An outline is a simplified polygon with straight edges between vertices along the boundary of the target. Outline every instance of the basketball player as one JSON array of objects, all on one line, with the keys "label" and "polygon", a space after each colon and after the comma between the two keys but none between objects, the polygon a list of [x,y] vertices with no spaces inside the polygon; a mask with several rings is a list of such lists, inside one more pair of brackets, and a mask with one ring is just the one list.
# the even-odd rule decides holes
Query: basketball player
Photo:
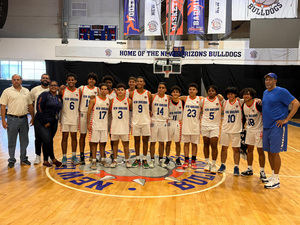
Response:
[{"label": "basketball player", "polygon": [[[137,89],[129,93],[132,100],[132,134],[134,137],[136,157],[136,160],[133,162],[132,167],[138,167],[141,163],[142,158],[142,162],[143,168],[148,169],[149,165],[146,159],[148,148],[148,144],[150,133],[150,109],[149,109],[152,98],[151,92],[144,89],[145,81],[143,77],[137,77],[136,87]],[[143,156],[140,156],[140,143],[141,137],[142,135],[143,149]]]},{"label": "basketball player", "polygon": [[149,162],[149,166],[150,168],[154,168],[155,156],[155,146],[156,142],[159,142],[159,162],[160,166],[164,167],[166,166],[163,161],[164,148],[164,144],[168,141],[168,134],[167,121],[169,114],[168,109],[169,111],[169,96],[165,94],[167,90],[166,83],[162,82],[160,82],[158,86],[158,90],[157,94],[153,94],[152,97],[152,109],[151,126],[150,147],[150,151],[151,161]]},{"label": "basketball player", "polygon": [[126,90],[126,97],[129,97],[130,92],[134,91],[136,88],[136,78],[132,76],[130,78],[129,76],[128,84],[129,88],[127,89]]},{"label": "basketball player", "polygon": [[109,75],[105,75],[102,79],[102,83],[106,83],[108,90],[108,92],[107,97],[111,100],[116,97],[116,93],[114,89],[113,90],[113,85],[114,81],[113,77]]},{"label": "basketball player", "polygon": [[192,152],[191,169],[196,169],[197,168],[196,164],[197,146],[199,144],[200,128],[200,110],[201,112],[200,105],[201,97],[197,96],[198,90],[198,85],[195,83],[191,83],[189,86],[189,96],[182,96],[181,98],[185,103],[183,114],[182,123],[182,141],[184,144],[184,149],[185,161],[182,168],[189,168],[189,153],[190,143],[192,146]]},{"label": "basketball player", "polygon": [[253,154],[254,146],[256,146],[258,151],[260,168],[260,178],[263,182],[266,178],[264,170],[265,162],[265,157],[262,145],[263,126],[262,121],[262,108],[261,104],[258,104],[258,100],[254,98],[257,92],[252,88],[246,88],[241,91],[241,95],[243,96],[244,102],[242,109],[246,120],[246,137],[245,144],[247,144],[247,156],[248,170],[241,172],[241,176],[253,176],[252,162],[253,164]]},{"label": "basketball player", "polygon": [[[31,88],[30,94],[31,98],[34,103],[34,111],[36,115],[37,110],[37,108],[36,110],[37,100],[39,96],[42,92],[49,91],[50,76],[47,74],[42,74],[40,81],[41,81],[41,85],[37,86],[32,89]],[[41,163],[41,156],[42,140],[40,140],[39,136],[36,132],[39,132],[35,130],[35,147],[36,158],[34,162],[35,165],[37,165]]]},{"label": "basketball player", "polygon": [[[204,145],[203,148],[206,164],[203,170],[209,171],[213,173],[217,173],[216,162],[218,151],[217,147],[219,134],[219,129],[221,121],[222,104],[220,100],[217,96],[218,91],[216,86],[212,85],[208,87],[208,96],[201,101],[201,106],[203,114],[202,113],[201,127],[201,131],[203,138]],[[209,146],[212,150],[212,163],[209,162]]]},{"label": "basketball player", "polygon": [[244,101],[237,99],[238,90],[234,87],[229,87],[224,91],[228,99],[224,104],[223,109],[224,107],[224,118],[222,124],[220,140],[220,144],[222,145],[221,156],[221,165],[217,172],[221,173],[225,172],[226,168],[225,164],[227,157],[227,152],[230,142],[233,150],[234,158],[234,175],[239,177],[239,171],[240,151],[239,151],[241,144],[241,140],[240,133],[242,130],[242,111],[241,106]]},{"label": "basketball player", "polygon": [[85,144],[87,129],[87,115],[88,107],[91,96],[97,96],[99,93],[99,88],[95,86],[97,82],[97,74],[93,73],[89,73],[88,76],[88,85],[82,86],[79,89],[80,97],[81,101],[80,106],[80,137],[79,141],[80,153],[80,163],[81,165],[85,165],[85,159],[84,154]]},{"label": "basketball player", "polygon": [[176,150],[176,164],[177,166],[181,166],[180,156],[181,148],[180,142],[181,140],[182,122],[182,118],[184,106],[184,102],[179,98],[181,94],[181,88],[177,86],[173,86],[171,89],[171,93],[172,99],[169,103],[169,109],[168,130],[168,141],[166,145],[166,158],[164,164],[168,165],[170,161],[169,155],[170,155],[171,142],[173,141],[175,142]]},{"label": "basketball player", "polygon": [[63,102],[63,106],[61,114],[62,142],[61,140],[62,154],[63,152],[62,164],[65,166],[67,162],[67,156],[66,158],[67,150],[69,132],[71,135],[72,156],[71,160],[72,164],[76,165],[78,164],[78,160],[76,156],[77,140],[77,134],[79,115],[79,110],[80,98],[79,89],[76,88],[75,85],[77,81],[76,75],[72,73],[68,73],[66,80],[68,86],[61,91]]},{"label": "basketball player", "polygon": [[92,152],[92,156],[91,169],[95,170],[97,169],[96,158],[97,146],[99,142],[100,148],[100,158],[101,156],[100,162],[103,166],[107,167],[108,166],[106,162],[105,155],[105,148],[108,138],[108,116],[110,104],[110,101],[107,96],[108,90],[107,84],[103,83],[99,85],[100,89],[100,94],[95,97],[91,96],[87,114],[87,125],[90,135],[90,144]]},{"label": "basketball player", "polygon": [[112,118],[111,131],[111,139],[113,144],[112,149],[113,147],[113,153],[114,159],[111,164],[112,165],[109,166],[113,168],[117,166],[117,162],[116,161],[118,152],[118,148],[119,140],[123,141],[122,142],[125,155],[125,159],[126,165],[127,168],[131,167],[131,165],[129,161],[129,111],[132,103],[130,99],[126,97],[126,85],[121,83],[117,85],[117,97],[114,98],[111,103]]}]

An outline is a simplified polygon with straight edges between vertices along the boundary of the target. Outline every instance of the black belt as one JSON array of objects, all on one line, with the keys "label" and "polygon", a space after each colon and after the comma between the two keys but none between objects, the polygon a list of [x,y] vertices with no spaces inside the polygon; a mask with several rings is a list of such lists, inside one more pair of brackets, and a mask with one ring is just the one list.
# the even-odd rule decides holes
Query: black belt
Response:
[{"label": "black belt", "polygon": [[18,116],[9,114],[6,115],[14,118],[24,118],[28,116],[26,115]]}]

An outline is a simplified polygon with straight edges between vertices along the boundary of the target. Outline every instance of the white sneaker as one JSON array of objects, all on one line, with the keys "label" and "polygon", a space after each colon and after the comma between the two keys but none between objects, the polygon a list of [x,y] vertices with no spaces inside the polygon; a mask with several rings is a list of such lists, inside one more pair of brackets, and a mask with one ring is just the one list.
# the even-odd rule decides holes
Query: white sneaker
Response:
[{"label": "white sneaker", "polygon": [[148,164],[150,168],[154,168],[154,160],[151,159]]},{"label": "white sneaker", "polygon": [[164,168],[168,166],[165,164],[163,159],[162,158],[159,162],[159,166],[163,167]]},{"label": "white sneaker", "polygon": [[272,178],[274,179],[271,179],[268,183],[264,185],[264,188],[268,189],[272,189],[279,188],[280,186],[280,184],[279,179],[278,179]]},{"label": "white sneaker", "polygon": [[[41,163],[41,156],[37,155],[36,155],[36,157],[34,161],[34,165],[37,165]],[[50,161],[50,163],[51,163],[51,162]]]},{"label": "white sneaker", "polygon": [[266,183],[266,184],[270,182],[273,178],[273,175],[270,176],[270,177],[263,179],[261,179],[262,183]]},{"label": "white sneaker", "polygon": [[211,164],[210,172],[215,173],[217,173],[217,168],[215,164],[213,164],[212,166]]},{"label": "white sneaker", "polygon": [[207,163],[204,168],[205,171],[211,171],[211,164],[209,163]]},{"label": "white sneaker", "polygon": [[132,166],[132,164],[128,161],[126,161],[126,168],[131,168]]}]

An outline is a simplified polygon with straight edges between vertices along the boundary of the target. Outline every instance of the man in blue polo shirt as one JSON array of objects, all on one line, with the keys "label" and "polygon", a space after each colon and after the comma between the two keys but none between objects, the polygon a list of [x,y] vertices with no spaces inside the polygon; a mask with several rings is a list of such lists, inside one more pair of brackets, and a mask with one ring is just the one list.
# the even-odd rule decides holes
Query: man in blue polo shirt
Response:
[{"label": "man in blue polo shirt", "polygon": [[[264,91],[262,103],[263,129],[263,149],[268,152],[268,156],[270,165],[272,169],[272,176],[265,180],[266,183],[264,187],[269,189],[272,188],[280,188],[279,173],[281,165],[281,159],[279,153],[283,151],[287,151],[287,124],[290,119],[294,116],[297,111],[299,107],[299,101],[295,97],[291,95],[289,91],[284,88],[278,87],[276,86],[277,80],[277,75],[274,73],[268,73],[265,77],[265,85],[267,89]],[[289,114],[288,110],[289,106],[291,103],[291,110]]]}]

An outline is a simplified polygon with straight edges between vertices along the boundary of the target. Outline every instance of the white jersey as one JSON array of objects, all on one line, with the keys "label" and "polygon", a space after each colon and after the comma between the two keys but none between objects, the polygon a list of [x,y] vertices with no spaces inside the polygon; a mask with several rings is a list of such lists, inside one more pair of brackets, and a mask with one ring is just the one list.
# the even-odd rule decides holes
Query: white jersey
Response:
[{"label": "white jersey", "polygon": [[37,86],[32,89],[31,88],[30,94],[31,98],[34,103],[34,109],[35,115],[37,111],[36,108],[37,102],[37,98],[38,98],[40,94],[46,91],[50,91],[49,90],[48,86],[47,88],[43,88],[40,84],[39,86]]},{"label": "white jersey", "polygon": [[259,132],[263,130],[262,117],[262,113],[258,111],[256,107],[257,101],[258,100],[254,100],[253,104],[251,106],[247,106],[245,102],[243,108],[243,109],[246,120],[247,126],[246,130],[253,131],[258,131]]},{"label": "white jersey", "polygon": [[166,122],[169,116],[169,102],[168,97],[166,94],[162,97],[158,96],[160,95],[155,94],[153,98],[152,105],[152,118],[151,118],[153,122]]},{"label": "white jersey", "polygon": [[150,103],[148,95],[149,92],[146,90],[144,90],[144,92],[140,94],[136,89],[133,93],[132,102],[132,125],[145,125],[150,124],[150,120],[149,105]]},{"label": "white jersey", "polygon": [[224,110],[224,117],[222,125],[222,132],[229,133],[240,133],[242,130],[242,113],[240,101],[236,99],[234,103],[231,104],[228,99],[225,103]]},{"label": "white jersey", "polygon": [[202,107],[203,114],[202,115],[202,121],[201,119],[202,126],[206,126],[213,129],[215,128],[219,128],[221,121],[221,115],[222,105],[218,97],[216,97],[212,100],[211,100],[207,97],[208,98],[204,98],[201,103]]},{"label": "white jersey", "polygon": [[109,100],[111,100],[116,97],[116,94],[114,90],[109,94],[109,93],[105,96],[109,98]]},{"label": "white jersey", "polygon": [[75,88],[72,92],[68,87],[64,89],[62,97],[63,101],[63,104],[61,116],[61,123],[67,125],[78,125],[79,115],[79,89]]},{"label": "white jersey", "polygon": [[126,97],[129,98],[130,94],[130,89],[126,89]]},{"label": "white jersey", "polygon": [[95,88],[91,89],[87,86],[82,86],[79,88],[82,94],[81,96],[80,111],[81,112],[87,113],[86,112],[88,111],[88,107],[91,95],[92,96],[97,96],[98,94],[98,89],[99,91],[98,87],[93,87]]},{"label": "white jersey", "polygon": [[170,100],[169,107],[169,122],[174,121],[182,121],[183,109],[183,104],[182,100],[178,100],[180,101],[175,105],[172,100],[171,102]]},{"label": "white jersey", "polygon": [[113,135],[124,135],[128,134],[129,136],[129,98],[125,97],[124,98],[123,100],[119,100],[117,97],[113,99],[111,105],[112,115],[111,132],[109,132]]},{"label": "white jersey", "polygon": [[200,133],[200,100],[201,100],[199,96],[196,96],[195,99],[192,99],[188,96],[186,99],[185,105],[183,113],[183,117],[182,122],[183,123],[182,128],[182,134],[185,135],[199,135]]},{"label": "white jersey", "polygon": [[92,130],[106,130],[107,132],[108,126],[108,114],[110,101],[109,100],[107,96],[105,99],[103,99],[98,96],[96,96],[95,100],[95,104],[92,111],[92,115],[91,120]]}]

